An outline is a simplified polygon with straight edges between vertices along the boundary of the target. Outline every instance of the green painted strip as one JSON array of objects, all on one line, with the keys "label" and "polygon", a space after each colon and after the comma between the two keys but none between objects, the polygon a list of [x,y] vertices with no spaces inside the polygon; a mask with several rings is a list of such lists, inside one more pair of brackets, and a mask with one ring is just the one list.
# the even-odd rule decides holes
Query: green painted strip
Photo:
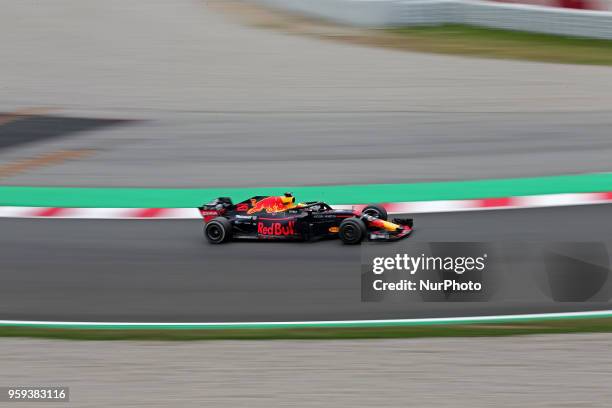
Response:
[{"label": "green painted strip", "polygon": [[471,199],[546,194],[612,191],[612,173],[598,173],[544,177],[425,183],[401,184],[354,185],[280,187],[181,189],[117,188],[22,187],[18,186],[0,186],[0,206],[78,207],[135,208],[177,208],[196,207],[218,196],[229,196],[236,200],[242,200],[254,195],[273,195],[291,191],[295,194],[299,201],[323,200],[331,204],[348,204],[378,202],[398,202]]}]

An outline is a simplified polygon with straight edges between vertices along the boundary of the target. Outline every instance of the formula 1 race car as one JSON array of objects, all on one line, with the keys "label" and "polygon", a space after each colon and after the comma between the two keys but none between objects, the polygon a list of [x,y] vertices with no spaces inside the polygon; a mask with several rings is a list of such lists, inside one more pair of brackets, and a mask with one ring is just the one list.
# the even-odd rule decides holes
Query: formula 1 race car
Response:
[{"label": "formula 1 race car", "polygon": [[413,219],[395,219],[391,222],[387,221],[387,212],[382,206],[368,205],[359,211],[334,209],[324,202],[314,202],[296,203],[292,193],[285,193],[285,196],[256,196],[236,204],[229,197],[220,197],[198,208],[204,219],[204,235],[211,244],[219,244],[234,239],[277,240],[296,240],[305,241],[332,238],[340,238],[344,244],[357,244],[365,239],[370,240],[393,241],[407,237],[412,231]]}]

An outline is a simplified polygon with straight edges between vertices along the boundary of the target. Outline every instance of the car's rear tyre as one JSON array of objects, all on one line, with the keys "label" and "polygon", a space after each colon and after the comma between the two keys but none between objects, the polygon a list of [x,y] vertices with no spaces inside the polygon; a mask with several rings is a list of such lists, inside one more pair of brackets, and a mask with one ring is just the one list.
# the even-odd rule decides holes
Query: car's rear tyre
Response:
[{"label": "car's rear tyre", "polygon": [[230,240],[232,236],[232,227],[231,223],[227,218],[223,217],[216,217],[207,223],[204,228],[204,234],[207,240],[212,244],[220,244],[226,242]]},{"label": "car's rear tyre", "polygon": [[352,218],[348,218],[342,221],[339,227],[339,237],[344,244],[353,245],[358,244],[365,238],[367,233],[367,229],[365,223],[359,218],[354,217]]},{"label": "car's rear tyre", "polygon": [[387,212],[383,206],[372,204],[367,206],[362,210],[362,214],[366,214],[386,221],[388,219],[388,215]]}]

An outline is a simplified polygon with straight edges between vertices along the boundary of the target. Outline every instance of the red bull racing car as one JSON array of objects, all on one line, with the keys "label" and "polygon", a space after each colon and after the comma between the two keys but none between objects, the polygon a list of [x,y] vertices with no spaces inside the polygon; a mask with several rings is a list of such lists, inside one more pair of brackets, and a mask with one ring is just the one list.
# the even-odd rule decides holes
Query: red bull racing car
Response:
[{"label": "red bull racing car", "polygon": [[306,241],[331,238],[339,238],[344,244],[357,244],[364,240],[395,241],[406,237],[412,232],[413,220],[396,218],[391,222],[387,220],[387,212],[382,206],[369,205],[359,210],[347,210],[335,209],[323,202],[314,202],[296,203],[295,198],[290,192],[282,196],[256,196],[236,204],[226,197],[218,198],[198,208],[204,219],[204,235],[211,244],[220,244],[235,239],[270,240],[293,240]]}]

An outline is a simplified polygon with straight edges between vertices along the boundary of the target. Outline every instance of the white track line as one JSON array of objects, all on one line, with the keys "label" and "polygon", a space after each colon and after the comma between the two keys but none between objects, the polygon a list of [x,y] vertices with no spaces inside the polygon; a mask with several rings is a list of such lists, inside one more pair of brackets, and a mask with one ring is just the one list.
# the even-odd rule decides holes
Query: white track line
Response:
[{"label": "white track line", "polygon": [[181,327],[221,328],[226,327],[241,327],[245,328],[263,326],[303,326],[307,327],[314,326],[342,326],[361,325],[365,326],[390,325],[449,324],[472,323],[480,323],[504,321],[519,321],[539,319],[581,318],[612,317],[612,309],[602,311],[569,312],[559,313],[544,313],[512,315],[498,315],[442,318],[385,319],[377,320],[356,320],[312,321],[256,322],[225,322],[203,323],[162,323],[158,322],[154,323],[139,322],[135,323],[123,322],[79,322],[57,321],[34,321],[0,320],[0,326],[40,326],[85,327],[89,326],[96,327],[124,327],[133,326],[166,328]]}]

